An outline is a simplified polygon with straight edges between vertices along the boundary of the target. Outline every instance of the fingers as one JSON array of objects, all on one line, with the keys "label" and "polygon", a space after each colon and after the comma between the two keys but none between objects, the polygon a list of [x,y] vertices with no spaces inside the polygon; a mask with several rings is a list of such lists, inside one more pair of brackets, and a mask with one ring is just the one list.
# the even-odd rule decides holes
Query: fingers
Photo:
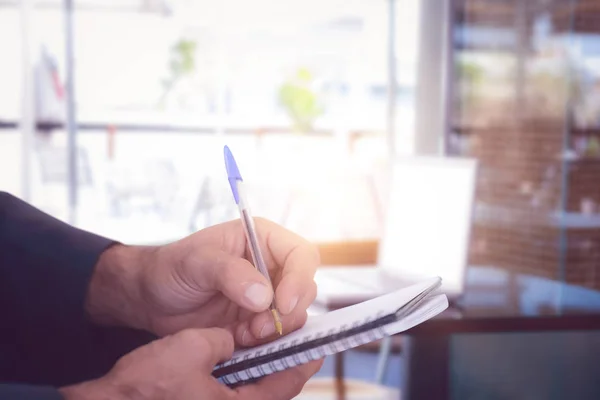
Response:
[{"label": "fingers", "polygon": [[[208,230],[202,232],[206,236],[204,246],[188,246],[184,262],[178,264],[180,273],[178,280],[184,283],[191,282],[193,289],[218,290],[237,304],[253,312],[265,311],[273,299],[272,286],[250,262],[239,256],[236,243],[246,244],[239,224],[222,225],[224,232],[217,235],[220,239],[210,236]],[[256,217],[255,223],[264,252],[265,261],[270,268],[276,289],[274,295],[279,312],[284,315],[291,314],[296,307],[303,311],[313,301],[316,294],[314,287],[314,277],[320,258],[317,248],[301,237],[270,221]],[[240,238],[236,241],[229,243],[231,237]],[[199,241],[201,236],[195,236]]]},{"label": "fingers", "polygon": [[[284,276],[277,286],[275,295],[278,309],[282,308],[285,304],[286,300],[280,301],[280,299],[289,299],[289,313],[282,312],[283,315],[292,315],[305,312],[315,299],[317,294],[317,285],[312,276],[304,279],[297,278],[298,274],[291,273]],[[297,293],[296,297],[290,296],[290,293]],[[279,305],[283,303],[283,306]]]},{"label": "fingers", "polygon": [[272,301],[273,293],[268,280],[258,272],[250,262],[237,256],[232,255],[219,249],[207,248],[201,248],[190,254],[188,260],[181,265],[179,281],[184,282],[192,282],[196,289],[220,291],[229,299],[240,306],[254,312],[259,312],[268,308]]},{"label": "fingers", "polygon": [[264,377],[255,384],[241,387],[236,390],[240,399],[259,400],[287,400],[295,397],[299,394],[306,383],[322,366],[323,360],[318,360],[290,369]]},{"label": "fingers", "polygon": [[223,329],[217,328],[211,328],[209,329],[187,329],[180,332],[170,338],[172,342],[175,342],[177,346],[181,346],[184,351],[180,354],[185,354],[191,351],[198,352],[198,368],[204,372],[211,372],[216,364],[230,359],[234,350],[234,341],[231,333]]},{"label": "fingers", "polygon": [[318,249],[313,245],[301,237],[268,220],[257,218],[255,222],[259,234],[265,238],[265,244],[268,250],[265,255],[267,264],[279,266],[278,274],[280,278],[275,294],[275,299],[279,312],[285,315],[290,314],[298,307],[305,310],[314,299],[316,292],[314,285],[314,276],[320,261]]},{"label": "fingers", "polygon": [[[243,322],[236,327],[235,334],[235,340],[237,344],[245,347],[254,346],[277,339],[279,336],[275,331],[273,317],[270,312],[264,312],[255,316],[252,320]],[[306,323],[307,317],[307,311],[298,312],[282,317],[283,336],[298,329]]]}]

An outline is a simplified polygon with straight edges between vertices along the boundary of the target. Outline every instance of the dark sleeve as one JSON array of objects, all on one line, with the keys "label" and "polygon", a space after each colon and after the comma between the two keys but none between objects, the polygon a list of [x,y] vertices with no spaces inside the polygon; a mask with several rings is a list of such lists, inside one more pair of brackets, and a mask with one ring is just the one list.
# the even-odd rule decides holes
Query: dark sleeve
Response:
[{"label": "dark sleeve", "polygon": [[12,384],[13,385],[4,384],[0,384],[0,400],[11,400],[15,399],[24,400],[62,400],[62,397],[58,391],[58,390],[52,387],[44,386],[36,386]]},{"label": "dark sleeve", "polygon": [[151,335],[139,331],[95,326],[86,319],[84,303],[89,281],[100,254],[114,242],[72,227],[46,214],[11,195],[0,191],[0,321],[0,382],[55,386],[61,386],[95,378],[105,374],[120,356],[153,339]]}]

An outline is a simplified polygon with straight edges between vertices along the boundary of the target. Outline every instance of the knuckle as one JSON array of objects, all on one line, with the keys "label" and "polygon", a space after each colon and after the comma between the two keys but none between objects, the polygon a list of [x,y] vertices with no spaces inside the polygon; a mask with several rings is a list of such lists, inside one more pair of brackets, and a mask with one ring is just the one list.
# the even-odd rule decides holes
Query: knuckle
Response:
[{"label": "knuckle", "polygon": [[307,241],[304,247],[305,248],[304,252],[308,255],[312,257],[312,258],[315,262],[315,267],[320,264],[321,260],[321,256],[319,248],[316,244]]},{"label": "knuckle", "polygon": [[269,227],[269,225],[273,224],[273,222],[266,218],[265,217],[255,216],[254,218],[253,216],[254,224],[255,224],[257,228],[262,229]]},{"label": "knuckle", "polygon": [[255,222],[258,222],[262,224],[267,223],[269,220],[265,218],[260,216],[255,216],[257,217],[254,217]]}]

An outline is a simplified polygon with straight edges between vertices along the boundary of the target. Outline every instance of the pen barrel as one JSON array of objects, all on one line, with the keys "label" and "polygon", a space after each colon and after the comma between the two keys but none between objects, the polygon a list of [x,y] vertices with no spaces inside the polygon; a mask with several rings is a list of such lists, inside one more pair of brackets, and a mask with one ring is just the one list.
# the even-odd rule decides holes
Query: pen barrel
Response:
[{"label": "pen barrel", "polygon": [[260,273],[270,281],[269,272],[263,257],[255,227],[253,218],[251,217],[249,209],[245,200],[245,191],[242,182],[238,182],[238,192],[240,196],[239,205],[239,209],[247,240],[254,266],[258,269]]},{"label": "pen barrel", "polygon": [[[263,257],[260,247],[258,235],[256,231],[254,221],[250,214],[249,209],[247,205],[244,186],[242,182],[238,180],[237,185],[237,189],[239,197],[238,205],[244,230],[245,230],[248,245],[254,265],[270,284],[271,282],[269,272]],[[274,295],[269,308],[273,316],[276,330],[281,336],[283,328],[275,302],[275,298]]]}]

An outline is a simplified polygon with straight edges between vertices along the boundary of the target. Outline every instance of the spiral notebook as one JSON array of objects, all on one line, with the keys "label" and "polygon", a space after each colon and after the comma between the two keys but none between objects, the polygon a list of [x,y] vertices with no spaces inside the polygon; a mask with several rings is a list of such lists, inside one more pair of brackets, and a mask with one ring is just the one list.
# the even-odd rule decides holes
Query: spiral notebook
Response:
[{"label": "spiral notebook", "polygon": [[236,386],[254,381],[264,376],[356,347],[409,329],[431,318],[448,308],[448,300],[444,294],[435,294],[436,289],[441,286],[441,278],[433,278],[352,306],[315,316],[310,317],[302,328],[267,344],[235,352],[230,360],[215,366],[212,375],[228,386]]}]

